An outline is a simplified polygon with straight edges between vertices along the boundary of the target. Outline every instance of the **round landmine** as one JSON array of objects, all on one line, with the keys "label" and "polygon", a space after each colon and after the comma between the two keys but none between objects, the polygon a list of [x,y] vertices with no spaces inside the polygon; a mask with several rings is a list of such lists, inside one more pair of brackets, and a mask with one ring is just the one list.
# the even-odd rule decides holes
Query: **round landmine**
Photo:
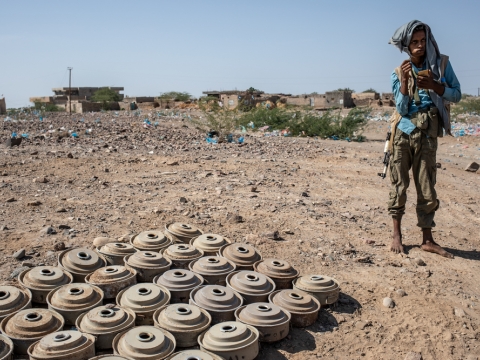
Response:
[{"label": "round landmine", "polygon": [[0,321],[4,319],[7,315],[13,314],[19,311],[24,309],[31,308],[31,301],[32,295],[30,290],[26,288],[19,288],[15,286],[6,285],[2,285],[0,288]]},{"label": "round landmine", "polygon": [[238,322],[232,321],[227,321],[213,326],[199,337],[198,341],[200,345],[200,350],[208,351],[227,359],[231,359],[254,360],[257,356],[259,352],[259,332],[255,327]]},{"label": "round landmine", "polygon": [[108,306],[100,306],[82,314],[77,319],[76,326],[79,331],[93,335],[96,337],[95,349],[102,350],[111,349],[113,340],[116,335],[124,331],[133,327],[135,322],[135,313],[133,310],[116,306],[106,305]]},{"label": "round landmine", "polygon": [[315,297],[319,301],[321,305],[329,305],[334,304],[338,300],[340,291],[340,287],[338,282],[334,279],[330,277],[322,275],[305,275],[298,278],[293,281],[293,288],[307,293]]},{"label": "round landmine", "polygon": [[64,285],[50,292],[47,297],[48,308],[59,313],[64,317],[66,325],[75,325],[76,319],[83,313],[103,304],[104,294],[102,290],[98,287],[90,284],[80,283],[73,283],[71,284]]},{"label": "round landmine", "polygon": [[100,355],[102,356],[97,356],[90,359],[88,360],[132,360],[128,358],[118,355]]},{"label": "round landmine", "polygon": [[203,251],[195,248],[191,245],[187,244],[174,244],[163,250],[163,256],[172,261],[171,269],[188,269],[188,264],[192,261],[199,259],[203,256]]},{"label": "round landmine", "polygon": [[85,276],[106,265],[106,261],[94,251],[84,248],[77,248],[79,249],[66,250],[60,253],[58,257],[58,266],[72,274],[73,278],[73,282],[85,282]]},{"label": "round landmine", "polygon": [[224,358],[203,350],[186,350],[184,351],[177,352],[164,359],[167,360],[224,360]]},{"label": "round landmine", "polygon": [[171,239],[167,238],[164,233],[159,230],[152,230],[148,231],[144,231],[136,235],[133,235],[130,240],[130,244],[136,248],[139,251],[159,252],[161,250],[171,245],[172,243]]},{"label": "round landmine", "polygon": [[209,328],[212,319],[209,313],[205,310],[191,304],[173,304],[156,311],[154,317],[155,326],[167,330],[175,337],[178,347],[189,347],[197,345],[197,339],[199,335]]},{"label": "round landmine", "polygon": [[232,262],[225,258],[217,256],[206,256],[194,261],[189,264],[189,269],[195,273],[199,274],[205,279],[205,284],[212,285],[219,285],[226,286],[226,279],[227,275],[235,271],[237,266]]},{"label": "round landmine", "polygon": [[196,248],[201,250],[204,252],[204,256],[215,256],[218,252],[222,246],[227,245],[233,243],[229,239],[220,235],[216,234],[204,234],[190,240],[190,244]]},{"label": "round landmine", "polygon": [[306,327],[312,325],[317,320],[321,305],[315,297],[303,292],[289,289],[274,291],[269,297],[269,302],[278,306],[287,311],[291,314],[291,325],[294,327]]},{"label": "round landmine", "polygon": [[166,288],[170,291],[171,297],[170,303],[174,304],[177,303],[188,303],[191,291],[204,283],[203,277],[188,270],[182,270],[179,269],[175,270],[171,270],[167,271],[161,275],[154,278],[153,282]]},{"label": "round landmine", "polygon": [[85,283],[97,286],[104,292],[104,299],[114,299],[120,291],[132,285],[136,284],[136,271],[132,269],[128,270],[125,266],[115,265],[111,265],[99,269],[90,274],[85,277]]},{"label": "round landmine", "polygon": [[116,243],[109,243],[96,249],[98,253],[102,255],[106,260],[109,265],[124,265],[124,257],[131,254],[135,253],[137,251],[131,244],[115,242]]},{"label": "round landmine", "polygon": [[124,260],[125,262],[125,267],[136,270],[137,274],[137,282],[152,282],[154,277],[162,274],[166,271],[170,269],[172,262],[171,260],[164,257],[158,252],[146,251],[139,251],[131,255],[126,256]]},{"label": "round landmine", "polygon": [[226,258],[236,264],[237,270],[253,270],[253,264],[258,261],[262,260],[262,256],[253,246],[243,243],[235,243],[222,246],[219,251],[219,255]]},{"label": "round landmine", "polygon": [[243,297],[235,291],[227,287],[216,285],[206,285],[195,289],[191,292],[190,303],[208,311],[212,317],[212,324],[215,324],[226,321],[231,321],[235,319],[234,311],[243,305]]},{"label": "round landmine", "polygon": [[13,343],[7,336],[0,334],[0,360],[11,360],[13,359],[13,355],[14,345]]},{"label": "round landmine", "polygon": [[244,303],[245,305],[258,302],[268,302],[268,297],[275,289],[275,283],[268,276],[252,271],[238,271],[228,275],[226,279],[227,283],[227,286],[238,292],[244,299]]},{"label": "round landmine", "polygon": [[73,276],[68,272],[59,267],[49,266],[38,266],[27,270],[26,270],[19,274],[18,279],[21,285],[30,290],[32,294],[32,302],[42,304],[46,304],[46,298],[49,292],[63,285],[71,283],[73,280]]},{"label": "round landmine", "polygon": [[170,223],[165,226],[166,231],[172,238],[175,242],[180,243],[184,243],[188,244],[192,238],[195,238],[203,234],[201,230],[194,226],[189,224],[181,223]]},{"label": "round landmine", "polygon": [[45,336],[41,340],[36,342],[29,347],[28,352],[31,360],[47,360],[51,359],[60,360],[88,360],[95,356],[95,337],[89,334],[82,333],[78,331],[60,331]]},{"label": "round landmine", "polygon": [[153,316],[155,311],[169,304],[171,295],[168,289],[160,285],[151,283],[141,283],[129,287],[121,291],[117,296],[116,300],[118,305],[133,310],[136,314],[135,326],[148,325],[153,325],[154,323]]},{"label": "round landmine", "polygon": [[287,289],[292,289],[292,282],[300,273],[290,265],[287,261],[279,259],[272,258],[268,258],[257,262],[254,265],[254,270],[267,276],[275,282],[276,286],[276,290]]}]

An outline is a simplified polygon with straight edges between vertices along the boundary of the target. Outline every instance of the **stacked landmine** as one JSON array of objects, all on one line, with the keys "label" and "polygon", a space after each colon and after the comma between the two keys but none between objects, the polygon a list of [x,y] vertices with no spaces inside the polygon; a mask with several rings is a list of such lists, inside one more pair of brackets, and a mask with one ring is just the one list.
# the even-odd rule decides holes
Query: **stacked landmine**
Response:
[{"label": "stacked landmine", "polygon": [[254,359],[259,353],[259,343],[279,341],[288,335],[290,326],[305,327],[313,324],[317,319],[321,307],[335,303],[339,296],[339,284],[334,278],[321,275],[302,275],[285,260],[265,258],[252,246],[245,243],[235,243],[221,235],[206,233],[189,224],[173,223],[167,225],[164,233],[159,230],[145,231],[131,237],[129,243],[116,242],[108,238],[98,238],[94,240],[95,251],[84,248],[65,250],[58,255],[58,266],[40,266],[23,271],[18,278],[19,286],[0,286],[0,359],[12,359],[14,355],[27,355],[32,359],[86,360],[91,359],[113,360],[118,359],[193,359],[214,360],[228,358]]}]

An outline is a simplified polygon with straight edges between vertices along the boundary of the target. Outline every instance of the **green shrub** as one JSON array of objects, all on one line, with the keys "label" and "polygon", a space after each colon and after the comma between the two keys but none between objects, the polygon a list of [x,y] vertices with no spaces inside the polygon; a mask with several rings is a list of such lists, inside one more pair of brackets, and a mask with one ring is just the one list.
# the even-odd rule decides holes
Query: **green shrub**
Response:
[{"label": "green shrub", "polygon": [[103,102],[101,103],[108,102],[117,102],[121,100],[121,95],[107,87],[105,87],[98,90],[92,95],[91,100],[94,102]]},{"label": "green shrub", "polygon": [[159,97],[160,99],[167,100],[182,101],[186,101],[190,100],[192,96],[187,92],[179,92],[172,91],[168,92],[162,93],[161,94]]},{"label": "green shrub", "polygon": [[65,109],[49,103],[35,102],[34,105],[35,110],[39,110],[47,112],[56,112],[65,111]]}]

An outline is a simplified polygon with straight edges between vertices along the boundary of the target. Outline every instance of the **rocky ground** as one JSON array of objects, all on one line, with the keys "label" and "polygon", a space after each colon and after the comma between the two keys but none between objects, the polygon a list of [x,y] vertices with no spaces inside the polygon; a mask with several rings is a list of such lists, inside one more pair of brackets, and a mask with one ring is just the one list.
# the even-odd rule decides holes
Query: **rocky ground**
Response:
[{"label": "rocky ground", "polygon": [[[366,132],[367,141],[362,143],[304,138],[262,137],[258,134],[247,135],[244,144],[208,144],[187,118],[161,116],[156,127],[144,128],[142,116],[104,114],[70,117],[63,115],[48,116],[44,121],[2,122],[0,153],[0,280],[11,281],[22,267],[56,263],[56,253],[65,247],[90,246],[94,237],[103,236],[125,239],[131,234],[150,229],[162,229],[170,221],[190,222],[208,232],[222,234],[238,242],[246,241],[256,246],[263,256],[286,259],[304,274],[322,274],[334,277],[341,283],[341,296],[337,306],[323,310],[317,324],[304,329],[293,329],[287,339],[273,345],[262,345],[260,359],[404,359],[411,350],[426,359],[476,359],[480,357],[480,254],[479,173],[463,171],[467,165],[480,157],[479,138],[472,136],[439,139],[437,187],[441,205],[436,217],[435,239],[456,256],[450,260],[420,250],[421,234],[415,223],[415,190],[412,182],[403,229],[407,255],[396,255],[390,252],[391,222],[386,210],[389,182],[376,175],[381,171],[386,122],[371,122]],[[2,144],[12,131],[30,135],[19,147],[8,148]],[[262,234],[279,231],[281,239],[272,241]],[[76,140],[58,129],[62,126],[79,134]],[[18,260],[11,255],[23,248],[27,254]],[[232,221],[232,214],[242,216],[243,222]],[[390,307],[384,306],[385,298],[391,298]]]}]

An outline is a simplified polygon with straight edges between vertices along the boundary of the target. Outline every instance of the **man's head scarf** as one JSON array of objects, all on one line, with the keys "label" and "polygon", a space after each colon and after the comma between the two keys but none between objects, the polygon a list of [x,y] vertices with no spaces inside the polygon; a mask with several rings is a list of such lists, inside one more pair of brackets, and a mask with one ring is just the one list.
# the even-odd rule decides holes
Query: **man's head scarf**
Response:
[{"label": "man's head scarf", "polygon": [[[401,52],[404,52],[411,56],[411,54],[408,47],[409,47],[414,31],[417,27],[421,26],[425,29],[426,39],[426,53],[425,60],[427,68],[431,70],[435,80],[440,81],[443,76],[440,72],[441,55],[437,44],[429,26],[421,21],[413,20],[397,29],[388,44],[391,44],[398,48]],[[448,132],[450,127],[449,120],[449,116],[445,108],[444,102],[443,98],[434,92],[433,90],[429,90],[430,97],[435,105],[439,110],[441,118],[444,120],[444,127]]]}]

